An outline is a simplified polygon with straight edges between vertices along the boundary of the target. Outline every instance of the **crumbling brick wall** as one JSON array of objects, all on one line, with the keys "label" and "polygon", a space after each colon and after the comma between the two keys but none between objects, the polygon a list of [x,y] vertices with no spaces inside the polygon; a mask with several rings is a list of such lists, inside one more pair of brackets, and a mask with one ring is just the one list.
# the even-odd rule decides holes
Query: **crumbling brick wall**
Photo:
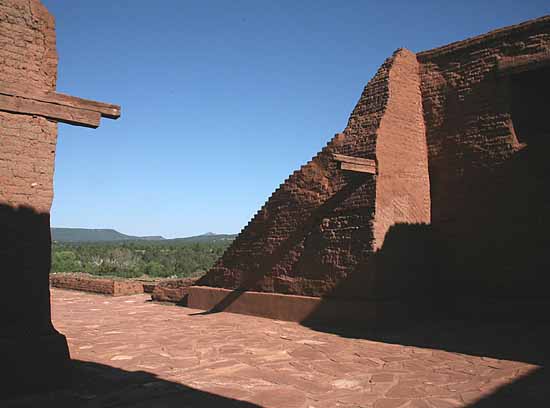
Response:
[{"label": "crumbling brick wall", "polygon": [[[335,136],[314,159],[290,176],[273,195],[241,233],[215,266],[197,284],[292,294],[320,296],[366,296],[370,291],[368,282],[374,279],[375,268],[364,267],[373,253],[383,245],[384,238],[390,226],[397,223],[429,222],[429,191],[426,146],[422,115],[418,66],[414,54],[405,50],[399,50],[385,62],[365,88],[343,132]],[[379,175],[341,171],[333,153],[379,161]],[[367,285],[362,287],[347,285],[344,289],[340,284],[359,273]]]},{"label": "crumbling brick wall", "polygon": [[313,295],[318,296],[331,291],[348,269],[359,262],[361,258],[372,251],[373,239],[371,227],[373,210],[375,205],[374,190],[375,183],[372,176],[345,173],[338,169],[338,164],[332,157],[332,153],[339,153],[366,158],[375,158],[374,140],[388,97],[388,73],[393,59],[388,59],[365,89],[349,120],[348,126],[343,134],[336,135],[318,155],[288,178],[274,193],[239,235],[213,268],[200,280],[198,284],[231,288],[242,288],[272,292]]}]

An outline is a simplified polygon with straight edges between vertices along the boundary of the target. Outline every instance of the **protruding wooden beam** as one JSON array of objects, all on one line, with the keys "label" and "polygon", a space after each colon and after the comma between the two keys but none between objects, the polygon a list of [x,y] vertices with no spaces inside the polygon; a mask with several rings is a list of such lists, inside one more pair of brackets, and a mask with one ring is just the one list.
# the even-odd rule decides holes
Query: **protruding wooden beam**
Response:
[{"label": "protruding wooden beam", "polygon": [[102,117],[113,119],[118,119],[121,114],[121,110],[120,106],[81,98],[68,95],[61,93],[51,93],[46,96],[52,103],[83,109],[95,111],[100,113]]},{"label": "protruding wooden beam", "polygon": [[97,128],[100,123],[101,114],[98,112],[49,103],[15,96],[11,96],[0,94],[0,111],[4,111],[14,113],[33,115],[41,116],[61,122],[88,127]]},{"label": "protruding wooden beam", "polygon": [[341,170],[358,172],[372,174],[376,174],[377,170],[375,160],[356,157],[349,156],[338,154],[333,154],[334,159],[340,163]]},{"label": "protruding wooden beam", "polygon": [[75,125],[79,125],[91,127],[95,127],[99,126],[99,117],[117,119],[121,113],[120,106],[71,96],[46,90],[37,89],[23,85],[0,82],[0,95],[2,102],[0,105],[0,110],[19,113],[33,114],[43,116],[63,122]]}]

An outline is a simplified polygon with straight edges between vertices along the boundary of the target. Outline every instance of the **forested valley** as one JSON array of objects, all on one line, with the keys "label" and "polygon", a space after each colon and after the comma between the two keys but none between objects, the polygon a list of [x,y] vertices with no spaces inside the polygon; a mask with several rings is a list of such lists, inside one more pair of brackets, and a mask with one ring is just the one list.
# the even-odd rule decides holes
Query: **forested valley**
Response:
[{"label": "forested valley", "polygon": [[131,241],[100,243],[66,243],[54,242],[52,246],[52,273],[75,272],[82,272],[97,275],[126,278],[131,278],[148,276],[156,278],[179,277],[194,277],[199,276],[208,270],[223,253],[232,241],[222,240],[211,242],[179,242],[175,240],[167,240],[165,241]]}]

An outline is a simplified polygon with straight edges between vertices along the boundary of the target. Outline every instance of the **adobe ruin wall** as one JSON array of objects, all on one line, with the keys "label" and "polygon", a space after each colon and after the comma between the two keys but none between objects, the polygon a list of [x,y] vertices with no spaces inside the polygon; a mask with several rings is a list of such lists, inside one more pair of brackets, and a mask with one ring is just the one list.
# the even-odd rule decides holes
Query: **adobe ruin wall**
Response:
[{"label": "adobe ruin wall", "polygon": [[[546,232],[548,228],[548,171],[543,151],[548,151],[548,121],[543,120],[550,104],[548,98],[550,47],[550,16],[538,19],[415,55],[407,50],[399,50],[385,62],[363,92],[344,131],[335,137],[313,160],[291,175],[270,198],[245,228],[215,266],[199,281],[198,285],[246,291],[355,299],[444,298],[448,296],[523,297],[547,296]],[[372,175],[341,170],[333,153],[375,160],[377,173]]]},{"label": "adobe ruin wall", "polygon": [[432,207],[432,225],[438,241],[444,244],[440,276],[444,287],[455,291],[480,296],[505,296],[522,297],[547,296],[549,260],[545,253],[548,242],[548,161],[546,155],[550,146],[550,125],[545,117],[550,108],[550,17],[542,18],[503,29],[475,38],[418,54],[421,69],[424,115],[426,122]]},{"label": "adobe ruin wall", "polygon": [[[399,50],[386,61],[366,87],[343,132],[335,136],[315,158],[292,175],[272,196],[237,238],[218,263],[198,284],[300,295],[321,296],[331,294],[344,279],[367,261],[378,247],[382,246],[386,232],[391,225],[401,222],[417,223],[429,221],[429,186],[427,178],[427,158],[421,107],[418,65],[414,54],[406,50]],[[343,172],[333,154],[377,160],[378,175]],[[349,288],[342,295],[353,297],[365,295],[371,285],[367,284],[360,288]],[[393,136],[397,132],[407,132],[406,143]],[[364,280],[374,282],[376,277],[374,272]]]}]

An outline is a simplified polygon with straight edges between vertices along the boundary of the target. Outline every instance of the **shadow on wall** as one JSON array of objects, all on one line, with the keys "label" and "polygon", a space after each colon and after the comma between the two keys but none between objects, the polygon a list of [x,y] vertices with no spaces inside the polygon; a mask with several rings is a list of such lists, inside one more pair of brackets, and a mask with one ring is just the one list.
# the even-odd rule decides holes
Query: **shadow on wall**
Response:
[{"label": "shadow on wall", "polygon": [[99,408],[115,406],[124,406],[140,408],[157,406],[165,408],[176,407],[208,408],[212,407],[253,408],[259,406],[254,404],[202,391],[176,383],[160,379],[153,374],[141,371],[131,372],[105,365],[85,361],[73,360],[71,375],[64,388],[49,393],[29,395],[8,400],[0,401],[1,406],[7,408],[27,408],[41,406],[45,407],[68,408],[76,407]]},{"label": "shadow on wall", "polygon": [[[388,231],[382,248],[346,276],[327,298],[350,298],[375,300],[381,302],[394,302],[398,312],[384,316],[384,311],[390,311],[390,307],[381,307],[376,321],[401,325],[403,320],[416,321],[427,319],[466,319],[515,322],[524,319],[535,321],[549,321],[546,311],[550,303],[550,258],[547,253],[550,224],[550,193],[547,180],[550,170],[550,162],[545,157],[550,137],[539,143],[535,142],[519,151],[510,159],[495,169],[479,171],[470,178],[456,219],[431,225],[395,225]],[[325,315],[323,308],[331,308],[330,302],[324,302],[303,324],[308,324]]]},{"label": "shadow on wall", "polygon": [[0,321],[5,332],[11,336],[19,335],[40,334],[53,330],[50,319],[50,306],[48,277],[50,268],[51,256],[50,224],[48,213],[39,213],[28,207],[14,207],[4,204],[0,204],[0,257],[3,285],[11,290],[3,291],[0,301]]},{"label": "shadow on wall", "polygon": [[51,255],[50,224],[48,213],[38,213],[30,207],[15,207],[0,203],[0,262],[2,274],[2,282],[5,289],[0,297],[0,361],[4,372],[8,374],[2,383],[0,394],[23,392],[27,389],[47,388],[63,380],[69,357],[69,352],[65,338],[54,329],[51,322],[49,286],[48,277],[50,269]]},{"label": "shadow on wall", "polygon": [[[431,194],[438,199],[432,202],[433,223],[429,225],[398,224],[391,227],[381,248],[345,277],[327,297],[369,299],[400,304],[405,319],[421,320],[426,318],[479,319],[508,321],[515,322],[524,319],[535,321],[549,321],[546,311],[550,303],[550,258],[547,253],[550,242],[550,159],[550,127],[541,115],[527,121],[528,111],[511,112],[518,137],[523,142],[510,157],[500,163],[487,163],[465,148],[456,164],[455,171],[463,173],[459,179],[454,176],[443,183],[437,180]],[[322,303],[318,310],[310,315],[306,323],[324,315]],[[545,102],[533,96],[532,103],[538,104]],[[379,321],[385,320],[384,315],[378,315]]]},{"label": "shadow on wall", "polygon": [[[550,142],[550,126],[547,117],[550,87],[550,69],[546,68],[499,80],[490,75],[475,87],[461,101],[456,88],[447,92],[443,124],[429,128],[428,139],[442,153],[431,162],[430,175],[432,190],[432,221],[436,239],[443,244],[447,262],[443,263],[444,288],[452,294],[478,297],[535,298],[548,298],[550,260],[546,255],[549,240],[550,216],[549,162]],[[478,108],[486,105],[486,119],[480,116]],[[510,117],[509,129],[502,123]],[[488,135],[484,140],[476,135],[480,133]],[[469,137],[456,138],[458,133]]]},{"label": "shadow on wall", "polygon": [[427,295],[433,293],[437,278],[437,257],[436,242],[433,238],[432,226],[425,224],[396,224],[390,227],[386,234],[383,247],[368,257],[343,279],[327,297],[353,299],[390,300],[412,298],[423,301],[427,299]]},{"label": "shadow on wall", "polygon": [[446,286],[453,295],[467,294],[475,297],[520,298],[529,299],[548,298],[550,285],[550,259],[547,253],[550,222],[550,194],[548,182],[550,163],[545,156],[550,147],[547,143],[533,143],[517,152],[507,161],[494,170],[472,172],[468,185],[464,186],[464,195],[458,215],[453,219],[443,220],[435,225],[440,241],[446,243],[445,255],[448,260],[449,272],[446,276]]}]

